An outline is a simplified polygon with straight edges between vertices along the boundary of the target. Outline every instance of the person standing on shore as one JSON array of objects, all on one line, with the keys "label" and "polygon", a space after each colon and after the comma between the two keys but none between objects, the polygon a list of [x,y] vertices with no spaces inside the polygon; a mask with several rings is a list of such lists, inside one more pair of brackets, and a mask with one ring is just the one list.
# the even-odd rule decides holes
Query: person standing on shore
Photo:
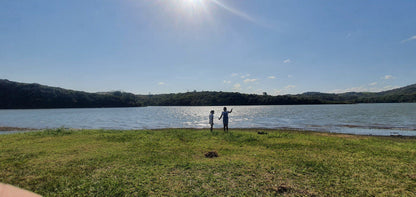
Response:
[{"label": "person standing on shore", "polygon": [[232,109],[229,111],[228,112],[226,107],[224,107],[223,110],[224,110],[219,118],[220,121],[222,117],[223,119],[224,132],[225,131],[229,132],[228,131],[228,119],[229,121],[228,114],[231,113],[232,113]]},{"label": "person standing on shore", "polygon": [[213,130],[214,120],[213,122],[214,118],[214,110],[211,110],[210,112],[209,119],[210,129],[211,133]]}]

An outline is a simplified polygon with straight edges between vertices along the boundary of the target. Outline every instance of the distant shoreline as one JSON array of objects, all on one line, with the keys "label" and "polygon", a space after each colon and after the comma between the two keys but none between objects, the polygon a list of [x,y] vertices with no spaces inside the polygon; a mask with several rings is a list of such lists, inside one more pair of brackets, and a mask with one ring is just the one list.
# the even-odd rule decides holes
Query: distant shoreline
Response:
[{"label": "distant shoreline", "polygon": [[416,102],[416,84],[381,92],[349,92],[337,94],[333,93],[309,92],[293,95],[269,95],[265,91],[263,95],[255,94],[250,94],[235,92],[209,91],[164,94],[148,95],[138,95],[131,93],[119,91],[92,93],[47,86],[34,83],[34,84],[23,83],[10,81],[6,79],[0,79],[0,105],[0,109],[44,109],[67,108],[101,108],[124,107],[163,106],[219,106],[242,105],[306,105],[329,104],[345,104],[368,103],[412,103]]},{"label": "distant shoreline", "polygon": [[4,127],[0,126],[0,131],[31,131],[38,130],[40,129],[29,128],[13,127]]},{"label": "distant shoreline", "polygon": [[[416,136],[408,135],[401,135],[393,133],[389,135],[383,135],[361,134],[345,133],[331,132],[315,130],[302,129],[296,128],[230,128],[229,132],[233,132],[233,130],[242,131],[265,132],[266,135],[268,130],[269,132],[276,131],[284,131],[303,132],[307,132],[325,134],[334,135],[353,136],[374,137],[388,137],[403,138],[416,139]],[[78,131],[91,131],[95,130],[110,131],[148,131],[181,130],[209,130],[209,128],[170,128],[148,129],[90,129],[68,128],[47,128],[39,129],[31,128],[9,127],[0,127],[0,134],[11,134],[18,133],[35,131],[56,130],[60,129]],[[214,132],[223,132],[223,128],[214,128]],[[263,132],[259,134],[264,134]]]}]

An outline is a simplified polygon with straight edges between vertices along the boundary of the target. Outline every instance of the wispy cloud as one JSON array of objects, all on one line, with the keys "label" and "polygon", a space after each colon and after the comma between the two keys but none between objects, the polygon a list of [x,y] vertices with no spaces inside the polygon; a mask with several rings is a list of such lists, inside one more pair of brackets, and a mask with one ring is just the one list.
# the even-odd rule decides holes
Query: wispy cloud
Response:
[{"label": "wispy cloud", "polygon": [[243,81],[246,83],[248,83],[257,81],[257,79],[250,79],[248,78]]},{"label": "wispy cloud", "polygon": [[383,78],[383,79],[388,80],[395,78],[391,75],[385,75]]},{"label": "wispy cloud", "polygon": [[287,59],[282,62],[286,64],[288,63],[291,63],[293,61],[291,59]]},{"label": "wispy cloud", "polygon": [[276,89],[274,90],[277,95],[285,94],[289,91],[297,87],[294,85],[288,85],[282,89]]},{"label": "wispy cloud", "polygon": [[163,86],[161,85],[165,85],[165,83],[163,82],[158,82],[158,85]]},{"label": "wispy cloud", "polygon": [[411,37],[402,41],[402,43],[408,42],[414,40],[416,40],[416,35],[415,35]]},{"label": "wispy cloud", "polygon": [[224,82],[223,80],[224,84],[230,84],[232,82],[230,81],[224,80]]},{"label": "wispy cloud", "polygon": [[395,89],[400,88],[400,86],[396,86],[388,85],[390,86],[386,86],[379,90],[381,91],[385,91]]},{"label": "wispy cloud", "polygon": [[360,87],[355,87],[343,89],[336,89],[329,92],[330,93],[338,93],[353,92],[369,92],[369,88],[362,86],[358,86]]},{"label": "wispy cloud", "polygon": [[289,90],[295,88],[297,86],[293,85],[289,85],[285,87],[285,90]]},{"label": "wispy cloud", "polygon": [[389,90],[397,88],[399,88],[399,86],[394,86],[390,85],[382,87],[377,86],[375,85],[371,85],[374,83],[372,83],[368,86],[364,85],[356,87],[354,87],[343,89],[338,89],[330,91],[330,93],[337,93],[354,92],[380,92]]},{"label": "wispy cloud", "polygon": [[236,91],[240,91],[241,89],[241,84],[237,83],[233,85],[233,90]]},{"label": "wispy cloud", "polygon": [[235,77],[239,75],[238,73],[233,73],[232,72],[231,77]]},{"label": "wispy cloud", "polygon": [[273,76],[269,76],[268,79],[275,79],[277,77]]},{"label": "wispy cloud", "polygon": [[244,75],[239,76],[243,79],[250,76],[250,74],[246,74]]},{"label": "wispy cloud", "polygon": [[349,88],[341,89],[336,89],[329,92],[332,93],[336,93],[355,92],[379,92],[389,90],[396,88],[398,88],[398,86],[387,85],[393,82],[391,80],[396,78],[392,75],[385,75],[381,77],[380,76],[380,80],[375,82],[370,83],[359,86]]}]

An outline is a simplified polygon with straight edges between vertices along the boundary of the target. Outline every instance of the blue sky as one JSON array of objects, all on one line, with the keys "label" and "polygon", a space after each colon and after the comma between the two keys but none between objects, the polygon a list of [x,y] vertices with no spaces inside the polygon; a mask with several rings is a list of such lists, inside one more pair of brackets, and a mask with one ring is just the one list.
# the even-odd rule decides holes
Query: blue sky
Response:
[{"label": "blue sky", "polygon": [[46,0],[32,1],[0,0],[0,78],[19,82],[36,83],[90,92],[119,90],[140,94],[174,93],[192,91],[234,91],[260,94],[264,92],[273,95],[302,93],[308,91],[333,92],[362,91],[380,91],[416,83],[416,1],[412,0],[351,0],[347,1],[335,0],[147,0],[80,0],[62,1]]}]

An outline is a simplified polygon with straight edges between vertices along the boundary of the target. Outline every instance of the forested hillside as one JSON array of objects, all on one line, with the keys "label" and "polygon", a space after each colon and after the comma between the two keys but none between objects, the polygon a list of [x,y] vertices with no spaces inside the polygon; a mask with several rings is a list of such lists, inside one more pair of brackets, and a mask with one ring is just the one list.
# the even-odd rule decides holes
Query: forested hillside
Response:
[{"label": "forested hillside", "polygon": [[36,84],[19,83],[6,80],[0,80],[0,108],[5,109],[19,109],[42,108],[72,108],[107,107],[128,107],[141,106],[141,103],[137,101],[137,97],[134,94],[117,92],[98,94],[100,93],[90,93],[79,91],[68,90],[60,88],[52,87]]},{"label": "forested hillside", "polygon": [[351,92],[339,94],[315,93],[305,93],[299,96],[303,98],[316,99],[326,103],[334,102],[335,103],[339,102],[342,103],[389,103],[412,102],[416,102],[416,84],[411,85],[400,88],[376,93],[364,92]]},{"label": "forested hillside", "polygon": [[169,106],[191,106],[222,105],[284,105],[307,104],[325,104],[321,100],[313,98],[307,98],[300,96],[293,95],[275,96],[266,95],[244,94],[232,92],[212,92],[205,91],[201,92],[194,92],[171,94],[149,95],[138,95],[139,100],[143,102],[144,105]]},{"label": "forested hillside", "polygon": [[30,84],[14,82],[7,80],[0,80],[0,109],[7,109],[53,108],[83,108],[106,107],[126,107],[149,106],[195,106],[230,105],[286,105],[309,104],[341,104],[364,103],[385,103],[408,102],[416,102],[416,84],[388,91],[376,93],[358,93],[354,92],[338,94],[333,94],[314,92],[310,92],[297,95],[288,95],[278,96],[247,94],[228,92],[207,92],[209,91],[152,95],[136,95],[119,91],[102,93],[90,93],[46,86],[38,84]]}]

